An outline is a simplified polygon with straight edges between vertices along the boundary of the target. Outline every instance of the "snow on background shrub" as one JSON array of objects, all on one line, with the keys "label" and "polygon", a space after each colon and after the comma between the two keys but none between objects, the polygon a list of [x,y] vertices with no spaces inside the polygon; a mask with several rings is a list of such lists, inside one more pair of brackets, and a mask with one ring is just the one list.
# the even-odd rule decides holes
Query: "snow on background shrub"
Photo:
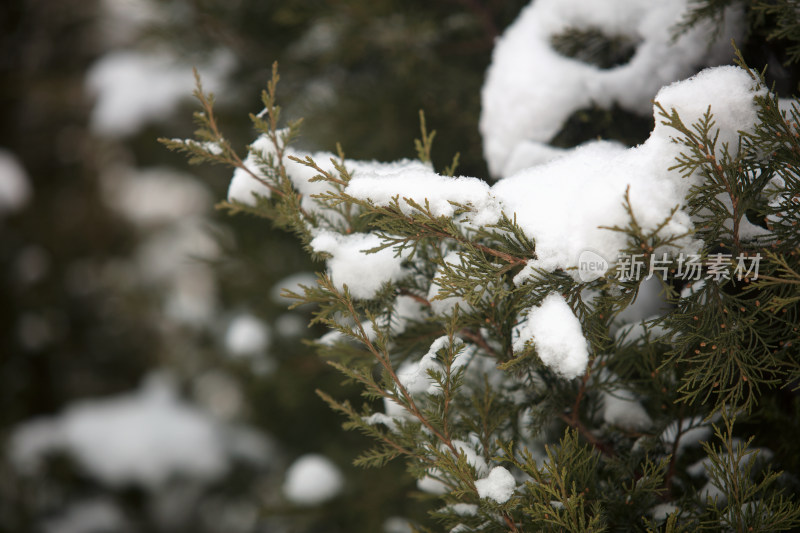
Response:
[{"label": "snow on background shrub", "polygon": [[[91,127],[97,134],[123,137],[132,135],[148,123],[157,120],[162,120],[177,109],[178,104],[190,94],[194,86],[191,64],[173,57],[170,51],[159,51],[152,53],[133,51],[120,51],[107,53],[93,65],[87,76],[88,91],[97,98],[91,117]],[[226,51],[218,51],[207,64],[198,66],[202,71],[209,89],[222,92],[223,85],[222,81],[233,68],[233,55]]]},{"label": "snow on background shrub", "polygon": [[74,457],[85,471],[103,483],[114,486],[132,484],[156,490],[174,477],[185,477],[207,483],[218,479],[229,469],[231,458],[238,456],[257,465],[268,461],[269,445],[263,436],[247,428],[227,427],[195,407],[178,399],[174,386],[165,376],[153,376],[134,394],[73,404],[61,416],[28,421],[15,431],[11,441],[11,456],[18,467],[31,473],[39,468],[45,456],[64,451]]},{"label": "snow on background shrub", "polygon": [[317,454],[307,454],[294,461],[287,471],[283,491],[288,500],[297,505],[302,506],[318,505],[336,497],[340,492],[344,483],[343,477],[339,470],[329,459]]},{"label": "snow on background shrub", "polygon": [[29,179],[25,170],[15,155],[7,150],[0,148],[0,216],[17,211],[23,207],[30,199],[32,192]]},{"label": "snow on background shrub", "polygon": [[[482,110],[480,126],[484,141],[484,154],[493,177],[505,177],[534,164],[545,162],[557,153],[546,146],[574,112],[592,105],[608,108],[615,104],[633,112],[646,114],[653,98],[661,87],[694,74],[698,66],[726,64],[731,60],[730,40],[741,36],[744,29],[744,17],[740,5],[734,5],[725,10],[724,27],[719,31],[710,21],[703,22],[674,39],[674,28],[684,17],[689,2],[685,0],[667,0],[655,3],[645,0],[539,0],[530,4],[497,42],[482,93]],[[635,52],[626,64],[606,69],[563,56],[554,49],[551,39],[568,30],[598,30],[609,38],[624,37],[634,44]]]},{"label": "snow on background shrub", "polygon": [[[267,284],[260,298],[231,297],[231,281],[220,276],[220,264],[231,267],[230,251],[241,244],[214,212],[214,187],[165,154],[154,138],[176,127],[193,106],[194,66],[202,75],[205,86],[224,96],[238,90],[231,78],[238,64],[229,47],[185,51],[196,45],[159,32],[190,13],[176,3],[145,0],[68,1],[56,11],[28,5],[6,44],[19,57],[18,76],[10,85],[14,108],[3,119],[20,128],[8,149],[0,146],[0,280],[4,311],[2,343],[4,387],[0,475],[0,530],[70,533],[105,531],[211,531],[248,532],[263,528],[280,531],[260,515],[267,504],[283,508],[280,485],[287,456],[283,443],[269,435],[259,411],[278,410],[258,394],[283,357],[300,351],[291,347],[307,334],[307,311],[288,311],[282,300],[274,317],[263,311],[273,305]],[[271,276],[277,279],[292,272],[278,255]],[[19,53],[12,47],[33,31]],[[236,282],[259,277],[238,274]],[[17,156],[10,147],[28,148]],[[38,63],[54,56],[56,64]]]}]

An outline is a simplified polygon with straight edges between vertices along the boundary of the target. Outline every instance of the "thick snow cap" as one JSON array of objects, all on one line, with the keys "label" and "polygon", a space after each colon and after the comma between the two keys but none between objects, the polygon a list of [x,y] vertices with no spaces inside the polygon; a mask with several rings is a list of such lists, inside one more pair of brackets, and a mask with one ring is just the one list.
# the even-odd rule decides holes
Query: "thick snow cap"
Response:
[{"label": "thick snow cap", "polygon": [[[591,0],[537,0],[526,7],[497,43],[483,89],[480,128],[484,142],[484,154],[493,177],[501,177],[550,157],[546,145],[562,128],[567,119],[576,111],[592,106],[609,107],[615,104],[628,111],[647,114],[653,96],[661,87],[696,72],[698,66],[711,66],[729,62],[732,56],[730,41],[741,34],[743,17],[739,6],[726,9],[722,30],[715,34],[715,24],[700,23],[673,40],[674,29],[686,13],[688,0]],[[597,30],[609,37],[624,37],[637,44],[634,54],[626,64],[606,69],[561,55],[551,46],[551,39],[569,30]]]}]

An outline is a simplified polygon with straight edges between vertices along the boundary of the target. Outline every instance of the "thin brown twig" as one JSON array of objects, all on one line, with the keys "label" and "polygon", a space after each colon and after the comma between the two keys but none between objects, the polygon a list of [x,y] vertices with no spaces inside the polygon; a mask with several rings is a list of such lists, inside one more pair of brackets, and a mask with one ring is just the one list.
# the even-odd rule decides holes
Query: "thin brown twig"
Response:
[{"label": "thin brown twig", "polygon": [[589,443],[604,455],[610,457],[614,457],[616,454],[612,447],[595,436],[591,431],[578,417],[562,413],[558,416],[572,428],[577,430],[579,434],[585,438]]},{"label": "thin brown twig", "polygon": [[[485,253],[504,260],[509,263],[523,265],[527,264],[528,260],[523,258],[520,258],[504,252],[499,251],[479,243],[472,242],[462,237],[456,236],[431,228],[425,224],[420,224],[421,227],[427,230],[432,234],[444,238],[448,238],[465,245],[471,246]],[[409,222],[413,224],[416,223],[409,216]]]},{"label": "thin brown twig", "polygon": [[509,513],[504,513],[503,516],[504,520],[506,524],[513,533],[518,533],[519,530],[517,529],[516,525],[512,519],[508,514]]},{"label": "thin brown twig", "polygon": [[431,307],[431,302],[425,298],[416,294],[412,292],[406,288],[401,288],[397,291],[400,295],[407,296],[411,298],[421,304],[427,307]]},{"label": "thin brown twig", "polygon": [[459,335],[460,335],[466,338],[478,346],[494,358],[499,359],[500,357],[498,353],[491,347],[483,336],[479,332],[475,332],[467,328],[463,328],[459,331]]},{"label": "thin brown twig", "polygon": [[[350,300],[345,298],[344,301],[350,314],[355,320],[359,332],[359,336],[361,340],[390,376],[398,391],[408,405],[408,411],[429,431],[452,452],[457,462],[461,454],[459,450],[453,443],[449,436],[443,434],[435,428],[419,409],[411,395],[400,380],[387,356],[381,353],[374,345],[367,335]],[[470,488],[473,492],[477,492],[473,481],[467,477],[461,478]]]},{"label": "thin brown twig", "polygon": [[580,405],[584,396],[588,381],[590,378],[593,364],[595,360],[594,358],[589,361],[587,369],[583,376],[576,398],[570,413],[560,413],[559,417],[568,425],[579,432],[590,444],[603,454],[610,457],[617,455],[612,447],[597,437],[592,432],[580,419]]},{"label": "thin brown twig", "polygon": [[[677,454],[679,444],[682,434],[682,425],[683,421],[681,416],[678,417],[677,428],[675,440],[673,441],[671,454],[669,462],[668,471],[665,477],[665,489],[666,497],[668,497],[671,490],[672,480],[675,474]],[[681,407],[681,415],[683,411],[683,407]]]}]

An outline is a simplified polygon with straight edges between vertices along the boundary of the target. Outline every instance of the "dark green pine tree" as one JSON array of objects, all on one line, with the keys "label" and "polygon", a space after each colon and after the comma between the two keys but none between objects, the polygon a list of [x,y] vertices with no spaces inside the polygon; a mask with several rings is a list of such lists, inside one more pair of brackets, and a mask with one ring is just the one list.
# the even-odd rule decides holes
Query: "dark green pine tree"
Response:
[{"label": "dark green pine tree", "polygon": [[[588,128],[631,145],[644,141],[654,126],[667,131],[675,153],[668,169],[693,181],[681,209],[692,217],[702,284],[684,281],[685,257],[656,255],[688,236],[665,232],[678,208],[653,229],[638,222],[633,197],[625,194],[626,224],[606,228],[625,236],[624,256],[664,261],[660,279],[666,307],[658,316],[620,331],[615,322],[642,290],[642,278],[608,275],[586,280],[564,269],[525,269],[537,256],[537,243],[510,212],[488,217],[478,194],[456,197],[454,191],[480,190],[479,182],[428,176],[422,195],[398,178],[394,195],[356,188],[366,164],[346,158],[344,151],[312,157],[292,146],[302,133],[300,121],[284,121],[278,102],[277,66],[262,98],[265,113],[250,117],[260,139],[246,163],[218,129],[211,98],[199,86],[196,140],[164,140],[168,148],[188,153],[191,161],[224,164],[248,175],[253,192],[221,204],[226,210],[270,220],[275,227],[294,233],[308,252],[329,268],[301,293],[287,295],[315,307],[313,322],[331,330],[316,343],[320,356],[360,388],[363,399],[341,399],[323,390],[318,395],[346,419],[345,427],[366,434],[374,444],[355,464],[377,468],[401,461],[434,505],[430,519],[414,524],[418,531],[793,531],[800,527],[797,439],[800,306],[799,210],[800,108],[781,91],[796,92],[797,9],[791,1],[747,3],[749,31],[737,61],[753,84],[754,123],[721,134],[713,106],[691,120],[656,102],[655,124],[616,109],[593,108],[577,112],[552,142],[570,147],[595,136],[579,132]],[[629,59],[631,45],[622,38],[576,29],[551,43],[560,53],[607,68]],[[524,332],[538,320],[555,328],[574,320],[587,348],[587,360],[579,372],[553,365],[552,356],[572,349],[546,342],[547,331]],[[430,169],[434,133],[427,131],[423,115],[416,162],[401,163],[409,177]],[[355,261],[403,269],[366,288],[367,280],[347,276]],[[695,3],[677,33],[720,13],[730,2]],[[609,405],[617,405],[642,423],[607,416]],[[442,176],[454,176],[458,158],[436,167]],[[770,57],[787,66],[760,71]],[[539,310],[568,319],[548,323]]]}]

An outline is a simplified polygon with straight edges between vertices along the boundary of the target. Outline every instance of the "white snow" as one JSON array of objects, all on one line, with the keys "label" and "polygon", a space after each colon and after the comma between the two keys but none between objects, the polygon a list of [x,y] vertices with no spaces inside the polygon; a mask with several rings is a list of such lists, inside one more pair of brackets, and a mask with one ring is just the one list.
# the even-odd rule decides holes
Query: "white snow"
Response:
[{"label": "white snow", "polygon": [[[427,474],[417,481],[417,488],[422,491],[432,494],[440,495],[448,493],[450,489],[446,483],[441,480],[447,480],[449,476],[436,467],[432,467],[427,470]],[[453,446],[458,450],[460,456],[463,456],[468,464],[472,466],[478,476],[485,476],[488,471],[488,466],[484,458],[478,453],[473,445],[463,440],[454,439],[452,442]],[[408,414],[402,408],[392,409],[388,408],[391,402],[385,402],[387,415],[382,416],[387,420],[375,420],[370,423],[380,422],[385,424],[394,430],[394,425],[393,418],[388,416],[396,410],[400,411],[398,417],[408,418]],[[444,453],[452,453],[452,450],[443,443],[439,445],[439,450]]]},{"label": "white snow", "polygon": [[384,413],[376,412],[363,420],[370,424],[382,424],[394,432],[397,428],[396,421],[406,420],[413,420],[414,417],[401,405],[390,399],[384,397],[383,401],[384,407]]},{"label": "white snow", "polygon": [[661,281],[654,276],[649,279],[645,279],[638,285],[638,289],[636,297],[627,307],[619,312],[615,318],[614,322],[615,326],[633,323],[639,323],[645,320],[663,315],[670,308],[666,299],[665,290]]},{"label": "white snow", "polygon": [[[767,89],[763,87],[756,91],[757,80],[752,79],[746,71],[736,66],[722,66],[714,68],[708,68],[685,80],[675,82],[661,89],[654,99],[668,111],[675,109],[686,125],[699,121],[710,107],[714,117],[714,129],[720,131],[716,147],[718,158],[724,143],[728,145],[732,155],[736,153],[738,141],[738,131],[752,132],[754,126],[758,121],[757,107],[754,101],[756,95],[766,95]],[[652,137],[666,139],[677,134],[674,130],[657,119]]]},{"label": "white snow", "polygon": [[382,533],[413,533],[414,531],[410,523],[407,519],[397,516],[391,516],[384,521],[382,525]]},{"label": "white snow", "polygon": [[615,340],[624,344],[641,344],[646,341],[651,342],[657,339],[661,339],[669,333],[667,329],[660,325],[650,323],[649,321],[660,317],[654,316],[639,322],[630,323],[623,326],[616,330],[614,334]]},{"label": "white snow", "polygon": [[378,247],[383,243],[376,233],[359,233],[347,235],[324,231],[318,234],[309,244],[315,252],[326,252],[333,256],[327,260],[328,271],[336,287],[342,291],[346,285],[355,298],[368,299],[374,297],[384,283],[398,280],[406,274],[402,266],[402,257],[396,256],[392,246],[374,253],[365,253],[365,251]]},{"label": "white snow", "polygon": [[[95,134],[116,137],[126,137],[136,133],[149,122],[159,120],[173,112],[181,100],[188,98],[192,93],[195,84],[191,63],[181,61],[171,52],[166,50],[150,52],[127,50],[119,50],[106,53],[90,67],[86,77],[87,90],[96,100],[90,118],[90,127]],[[203,78],[204,90],[215,92],[222,88],[224,79],[234,67],[234,57],[229,51],[219,50],[210,56],[208,63],[198,66]]]},{"label": "white snow", "polygon": [[114,531],[119,532],[130,531],[128,522],[119,508],[110,500],[98,498],[90,500],[84,500],[70,506],[64,513],[45,521],[41,528],[44,533],[93,533]]},{"label": "white snow", "polygon": [[250,313],[243,313],[233,318],[228,326],[225,336],[225,346],[229,353],[235,356],[264,355],[263,353],[269,345],[271,336],[269,326],[264,322]]},{"label": "white snow", "polygon": [[272,193],[266,183],[274,184],[274,180],[270,180],[269,175],[262,170],[262,163],[259,158],[268,163],[270,156],[274,157],[276,152],[272,143],[267,136],[262,135],[248,147],[248,154],[242,163],[247,169],[235,168],[229,187],[227,197],[229,202],[236,202],[252,206],[257,205],[257,196],[270,198]]},{"label": "white snow", "polygon": [[0,216],[17,211],[27,204],[32,194],[32,189],[28,175],[21,163],[15,154],[4,148],[0,148]]},{"label": "white snow", "polygon": [[[475,178],[450,178],[438,175],[424,165],[403,161],[393,165],[357,162],[345,162],[353,167],[353,176],[344,192],[386,207],[396,198],[407,198],[422,205],[427,200],[433,216],[453,216],[455,209],[451,202],[472,206],[472,212],[463,220],[479,226],[497,222],[501,210],[515,219],[526,235],[536,242],[536,256],[514,281],[522,284],[537,268],[549,271],[565,269],[578,279],[579,256],[589,249],[605,260],[608,268],[612,268],[627,245],[626,235],[602,227],[626,227],[631,220],[623,205],[627,189],[634,215],[643,231],[652,231],[666,219],[674,208],[685,207],[685,199],[690,187],[698,182],[699,176],[684,178],[669,169],[682,149],[671,141],[674,131],[658,122],[646,143],[627,150],[617,143],[593,142],[563,153],[551,162],[531,168],[499,181],[491,188]],[[756,118],[755,83],[744,70],[734,67],[719,67],[706,70],[689,79],[663,88],[655,98],[668,110],[675,109],[687,124],[697,121],[711,104],[721,142],[733,142],[739,130],[750,130]],[[353,293],[365,298],[372,296],[383,281],[397,279],[401,275],[400,260],[388,248],[372,258],[352,253],[354,247],[366,248],[380,244],[377,236],[342,236],[323,231],[313,244],[318,251],[331,251],[335,256],[328,264],[339,287],[346,282]],[[695,226],[686,211],[680,208],[658,234],[664,238],[682,236],[672,246],[656,253],[695,253],[702,244],[689,235]],[[309,196],[326,191],[330,184],[307,181],[315,172],[297,163],[286,163],[289,173],[310,208],[319,205]],[[437,304],[435,311],[446,311],[454,302]],[[400,200],[400,208],[407,214],[412,211],[409,203]],[[264,152],[269,149],[261,138],[254,145]],[[438,292],[431,286],[432,298]]]},{"label": "white snow", "polygon": [[588,363],[588,344],[583,334],[580,322],[562,296],[556,293],[551,293],[542,302],[540,306],[534,306],[529,309],[526,320],[519,328],[519,336],[514,343],[515,352],[522,351],[527,343],[532,341],[540,358],[545,365],[566,378],[573,378],[582,374]]},{"label": "white snow", "polygon": [[217,302],[217,286],[212,268],[201,260],[215,258],[219,252],[217,243],[208,231],[211,223],[202,219],[187,218],[155,232],[142,243],[136,253],[136,275],[141,277],[143,283],[162,288],[165,294],[164,306],[166,315],[177,322],[195,326],[206,324],[213,318]]},{"label": "white snow", "polygon": [[316,454],[308,454],[300,457],[287,470],[283,491],[287,499],[294,504],[304,506],[311,506],[323,503],[337,496],[342,490],[344,483],[344,479],[338,468],[326,457]]},{"label": "white snow", "polygon": [[72,404],[61,416],[31,420],[14,429],[10,444],[10,457],[17,468],[25,472],[36,472],[44,455],[54,451],[66,451],[93,477],[111,486],[134,484],[153,489],[162,486],[174,476],[184,476],[200,481],[212,481],[225,474],[229,466],[230,449],[236,446],[237,433],[220,425],[207,414],[177,398],[174,384],[162,376],[156,376],[147,381],[141,389],[133,393],[100,400],[89,400]]},{"label": "white snow", "polygon": [[488,471],[488,466],[485,460],[476,450],[472,445],[462,440],[454,439],[452,442],[453,446],[460,452],[458,453],[465,457],[467,464],[471,465],[475,470],[478,476],[486,475]]},{"label": "white snow", "polygon": [[381,317],[376,321],[380,327],[384,328],[388,325],[390,329],[392,335],[398,335],[404,332],[408,328],[411,323],[423,321],[427,315],[424,312],[424,305],[414,298],[406,295],[400,295],[395,300],[391,315],[388,319],[388,323],[385,315]]},{"label": "white snow", "polygon": [[97,30],[106,47],[128,44],[141,38],[141,32],[167,18],[170,14],[165,4],[151,0],[102,0],[99,4],[100,14],[97,25]]},{"label": "white snow", "polygon": [[217,290],[216,281],[210,266],[199,264],[195,267],[188,267],[183,270],[181,276],[174,279],[168,289],[164,306],[165,315],[176,322],[197,327],[201,327],[213,321],[216,305]]},{"label": "white snow", "polygon": [[661,522],[667,519],[668,516],[673,513],[679,509],[676,505],[669,503],[660,503],[651,508],[649,512],[654,520],[658,522]]},{"label": "white snow", "polygon": [[298,40],[294,41],[287,49],[287,54],[295,60],[306,60],[317,57],[333,50],[339,43],[342,33],[344,29],[344,25],[340,19],[332,17],[317,18],[312,21],[309,27]]},{"label": "white snow", "polygon": [[[682,148],[669,140],[677,133],[659,122],[646,142],[637,147],[625,150],[614,144],[597,142],[582,146],[549,163],[528,169],[498,182],[491,188],[507,215],[516,214],[518,224],[536,243],[536,257],[515,281],[522,283],[535,267],[547,270],[566,269],[578,280],[578,257],[586,250],[593,250],[613,266],[626,245],[626,234],[599,228],[615,226],[626,227],[630,220],[623,206],[626,189],[630,190],[630,202],[638,223],[645,232],[652,231],[667,218],[674,207],[685,207],[685,199],[691,185],[697,183],[699,176],[683,178],[675,171],[669,171]],[[705,70],[691,78],[663,88],[655,98],[668,110],[674,108],[686,124],[697,122],[710,104],[715,117],[721,141],[733,141],[739,130],[750,131],[756,119],[756,108],[753,100],[756,84],[745,71],[737,67],[718,67]],[[685,235],[694,228],[687,211],[679,210],[659,233],[663,237]],[[672,248],[655,251],[695,253],[701,244],[690,237],[683,237]]]},{"label": "white snow", "polygon": [[[699,446],[701,442],[709,440],[713,433],[710,423],[715,421],[717,417],[709,421],[704,421],[702,416],[698,416],[685,418],[680,421],[676,420],[670,423],[660,435],[660,439],[670,451],[677,437],[681,436],[675,453],[679,457],[687,448]],[[680,425],[680,436],[678,431]]]},{"label": "white snow", "polygon": [[[330,222],[339,220],[340,216],[324,208],[314,196],[335,191],[330,183],[323,180],[310,181],[321,174],[316,170],[289,157],[305,160],[310,157],[320,168],[338,178],[340,177],[332,161],[342,163],[339,157],[329,152],[311,152],[285,147],[282,161],[288,177],[301,196],[301,206],[309,213],[325,213]],[[264,163],[278,164],[274,145],[267,135],[262,134],[249,146],[247,158],[242,162],[250,172],[238,168],[234,171],[228,192],[228,200],[254,206],[256,202],[254,194],[268,198],[272,193],[265,184],[252,176],[254,175],[271,184],[276,185],[273,169],[265,168]],[[400,175],[405,176],[409,173],[416,175],[435,175],[428,166],[418,161],[406,159],[387,163],[372,161],[362,161],[345,159],[344,166],[352,179],[351,183],[366,179],[382,179]],[[279,137],[285,134],[285,129],[278,132]]]},{"label": "white snow", "polygon": [[462,516],[473,516],[477,515],[479,509],[476,504],[459,503],[453,504],[445,508],[450,510],[456,514]]},{"label": "white snow", "polygon": [[[422,320],[422,304],[410,296],[401,295],[396,298],[391,314],[382,314],[374,317],[374,323],[370,320],[364,320],[359,325],[364,331],[369,340],[374,341],[377,336],[377,331],[388,330],[394,336],[404,333],[410,322]],[[331,346],[343,340],[345,336],[339,331],[333,330],[322,336],[317,342]],[[354,325],[353,330],[357,330]]]},{"label": "white snow", "polygon": [[[685,13],[688,0],[669,0],[656,3],[646,0],[537,0],[525,8],[496,44],[482,93],[482,111],[480,129],[484,139],[484,154],[493,176],[509,176],[512,169],[537,164],[546,148],[536,149],[535,145],[546,145],[560,130],[570,115],[593,104],[608,108],[614,103],[631,112],[646,113],[652,99],[662,86],[693,73],[698,66],[724,64],[732,59],[730,39],[739,36],[744,25],[740,6],[727,9],[722,30],[714,35],[715,25],[709,22],[702,23],[673,40],[673,28]],[[639,44],[629,63],[605,70],[561,55],[552,48],[550,40],[569,28],[599,30],[609,37],[624,36]]]},{"label": "white snow", "polygon": [[[432,215],[450,217],[455,214],[454,203],[472,206],[470,212],[459,219],[460,224],[484,225],[498,222],[501,211],[515,219],[525,234],[536,243],[536,256],[514,280],[522,284],[538,269],[549,271],[563,269],[580,281],[579,257],[589,249],[605,261],[607,272],[595,272],[600,277],[616,266],[620,252],[628,247],[627,235],[607,227],[627,227],[631,219],[623,204],[627,190],[634,217],[644,233],[654,231],[678,208],[669,222],[659,229],[660,238],[675,238],[673,245],[654,251],[658,254],[696,253],[702,244],[690,235],[695,226],[685,208],[687,192],[702,178],[697,174],[684,179],[678,172],[669,170],[682,148],[671,141],[677,132],[658,122],[646,143],[627,150],[617,143],[598,141],[568,150],[547,163],[518,172],[490,187],[476,178],[439,176],[423,164],[405,161],[387,164],[345,161],[353,175],[344,192],[385,207],[398,197],[404,214],[413,210],[403,197],[424,206],[426,199]],[[699,120],[710,104],[720,141],[733,143],[739,130],[750,131],[756,120],[755,81],[739,67],[718,67],[704,70],[691,78],[660,89],[655,99],[668,110],[675,109],[687,125]],[[317,251],[328,251],[334,255],[328,266],[340,288],[345,282],[356,297],[371,298],[384,281],[398,279],[402,274],[399,258],[389,248],[372,257],[355,252],[380,244],[377,235],[338,235],[323,229],[312,244]],[[308,181],[317,172],[291,161],[285,163],[290,177],[303,196],[303,205],[308,211],[326,212],[311,196],[330,190],[330,183]],[[266,157],[273,151],[262,136],[251,147]],[[241,179],[257,183],[251,176],[233,176],[231,192]],[[337,217],[328,210],[326,228],[336,225]],[[319,164],[327,168],[324,154],[314,154]],[[443,311],[453,302],[441,303]],[[232,193],[240,202],[249,200]]]},{"label": "white snow", "polygon": [[[553,147],[542,143],[530,141],[521,141],[510,155],[504,167],[503,175],[510,176],[529,167],[549,162],[568,153],[568,149]],[[625,148],[621,144],[619,148]],[[603,142],[612,142],[610,141],[600,141]]]},{"label": "white snow", "polygon": [[428,475],[417,481],[417,488],[422,491],[430,494],[441,495],[448,493],[450,490],[446,484],[438,479],[437,478],[443,475],[439,469],[431,468]]},{"label": "white snow", "polygon": [[[362,161],[345,159],[344,164],[351,178],[350,184],[365,179],[388,179],[394,176],[413,176],[434,174],[427,165],[415,160],[404,159],[386,163],[374,161]],[[286,164],[289,175],[294,185],[304,196],[302,205],[306,210],[320,212],[320,206],[312,196],[321,194],[332,190],[331,185],[324,181],[309,181],[320,173],[305,165],[290,160]],[[310,157],[324,170],[339,178],[331,159],[341,163],[340,158],[332,153],[326,152],[311,153],[300,151],[289,151],[288,154],[303,159]],[[350,194],[350,185],[346,190]]]},{"label": "white snow", "polygon": [[[428,351],[420,360],[404,362],[397,370],[397,375],[400,382],[410,394],[440,394],[441,390],[437,382],[429,374],[432,370],[444,375],[445,369],[437,358],[437,352],[448,347],[450,340],[448,336],[443,336],[436,339],[431,345]],[[455,371],[466,363],[466,358],[459,352],[454,359],[451,370]],[[456,345],[453,350],[459,350]]]},{"label": "white snow", "polygon": [[607,423],[624,429],[628,431],[645,431],[652,427],[653,423],[652,420],[638,398],[629,390],[619,388],[615,388],[612,392],[602,392],[601,396],[603,404],[602,411],[603,420]]},{"label": "white snow", "polygon": [[516,487],[516,482],[514,478],[508,470],[501,466],[497,466],[492,469],[487,477],[475,481],[475,486],[478,492],[480,498],[486,498],[491,499],[501,504],[507,502],[513,494]]},{"label": "white snow", "polygon": [[166,223],[178,221],[187,217],[201,215],[209,211],[212,205],[210,192],[200,183],[196,177],[167,168],[150,168],[138,169],[120,166],[115,166],[101,175],[101,184],[104,200],[109,207],[133,223],[146,228]]},{"label": "white snow", "polygon": [[452,217],[456,211],[453,203],[475,207],[475,214],[468,215],[478,225],[494,222],[499,216],[499,208],[489,193],[489,186],[483,181],[469,177],[448,177],[439,175],[429,168],[418,164],[415,168],[398,168],[396,172],[380,173],[373,171],[363,171],[351,180],[346,189],[347,193],[356,198],[372,201],[375,205],[386,206],[390,205],[395,197],[399,197],[400,208],[406,215],[415,211],[405,199],[410,200],[425,208],[426,201],[432,215],[438,217]]}]

